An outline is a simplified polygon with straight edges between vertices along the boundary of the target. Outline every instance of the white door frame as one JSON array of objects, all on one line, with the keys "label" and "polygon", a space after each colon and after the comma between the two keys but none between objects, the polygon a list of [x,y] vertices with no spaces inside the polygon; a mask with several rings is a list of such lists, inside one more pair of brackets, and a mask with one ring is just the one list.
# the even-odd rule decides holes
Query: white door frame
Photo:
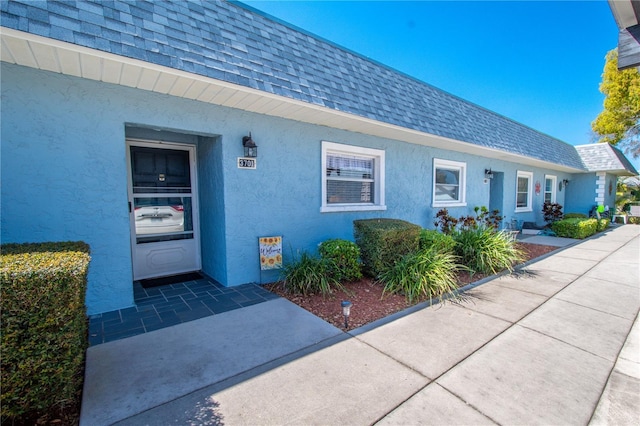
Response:
[{"label": "white door frame", "polygon": [[[134,280],[177,274],[201,270],[200,228],[199,217],[199,206],[197,170],[195,145],[127,138],[126,143],[127,175],[127,184],[129,208],[130,236],[132,259],[132,271]],[[151,197],[155,194],[133,194],[133,186],[131,150],[131,146],[138,147],[145,147],[161,149],[183,150],[189,152],[190,173],[191,181],[191,194],[174,194],[181,196],[190,196],[192,204],[193,238],[142,244],[137,243],[134,209],[134,197]],[[184,262],[179,263],[173,254],[177,254]],[[160,260],[154,263],[153,259]]]}]

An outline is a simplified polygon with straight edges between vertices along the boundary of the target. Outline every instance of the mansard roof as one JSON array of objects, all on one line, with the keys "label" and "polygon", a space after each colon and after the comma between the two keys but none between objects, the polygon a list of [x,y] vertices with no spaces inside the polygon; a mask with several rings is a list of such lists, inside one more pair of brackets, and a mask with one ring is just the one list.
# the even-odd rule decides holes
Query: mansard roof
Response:
[{"label": "mansard roof", "polygon": [[0,3],[2,26],[16,30],[214,79],[373,121],[465,143],[473,149],[479,148],[498,156],[500,152],[557,165],[566,170],[585,171],[579,154],[573,146],[402,73],[239,3],[222,1],[150,1],[48,2],[15,0]]},{"label": "mansard roof", "polygon": [[634,176],[639,174],[632,164],[620,150],[613,146],[607,143],[597,143],[586,145],[576,146],[576,149],[582,158],[587,170],[596,172],[601,171],[609,172],[613,174]]}]

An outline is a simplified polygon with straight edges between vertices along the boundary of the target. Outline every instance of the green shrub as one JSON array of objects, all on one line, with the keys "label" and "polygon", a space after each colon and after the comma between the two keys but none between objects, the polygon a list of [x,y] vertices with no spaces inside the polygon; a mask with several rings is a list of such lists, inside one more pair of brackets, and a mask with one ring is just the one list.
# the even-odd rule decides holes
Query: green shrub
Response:
[{"label": "green shrub", "polygon": [[392,267],[384,271],[379,277],[385,286],[383,293],[395,293],[404,294],[409,303],[422,297],[430,299],[448,294],[457,298],[455,291],[457,287],[457,277],[456,272],[459,267],[456,256],[448,252],[440,252],[434,249],[425,249],[415,253],[406,255]]},{"label": "green shrub", "polygon": [[319,248],[319,252],[322,258],[328,261],[329,272],[337,281],[354,281],[362,278],[361,266],[359,261],[360,251],[357,245],[353,242],[341,239],[333,239],[322,242]]},{"label": "green shrub", "polygon": [[568,213],[564,215],[564,219],[577,218],[587,218],[589,217],[585,214],[581,213]]},{"label": "green shrub", "polygon": [[431,248],[439,252],[455,254],[456,243],[452,236],[440,232],[435,230],[422,229],[420,233],[419,245],[419,249],[423,250]]},{"label": "green shrub", "polygon": [[633,224],[640,225],[640,217],[636,216],[628,216],[627,219],[627,223],[629,224]]},{"label": "green shrub", "polygon": [[598,223],[597,219],[569,218],[571,219],[565,219],[555,222],[551,225],[552,229],[556,234],[557,236],[569,238],[582,239],[589,237],[597,232]]},{"label": "green shrub", "polygon": [[284,264],[282,269],[283,279],[283,285],[286,291],[295,294],[309,295],[320,293],[324,295],[332,293],[333,288],[343,289],[344,287],[330,273],[329,268],[329,264],[326,260],[312,256],[306,252],[302,252],[299,258],[293,262]]},{"label": "green shrub", "polygon": [[506,269],[511,271],[514,264],[524,260],[524,253],[518,249],[512,236],[508,232],[497,231],[492,228],[483,227],[479,227],[475,229],[467,229],[454,233],[453,237],[456,242],[456,254],[461,258],[461,262],[472,271],[487,274],[494,274]]},{"label": "green shrub", "polygon": [[33,419],[69,405],[78,404],[83,382],[83,367],[88,334],[85,304],[86,276],[90,259],[88,246],[83,243],[45,243],[41,244],[6,244],[1,247],[0,287],[2,316],[1,379],[2,383],[1,410],[2,423],[33,423]]},{"label": "green shrub", "polygon": [[421,227],[405,221],[393,219],[367,219],[354,221],[354,230],[355,240],[360,249],[364,272],[373,277],[378,277],[381,273],[395,265],[404,255],[417,252],[418,250]]},{"label": "green shrub", "polygon": [[600,218],[602,219],[597,220],[597,232],[600,232],[605,230],[609,227],[610,221],[611,220],[604,218]]}]

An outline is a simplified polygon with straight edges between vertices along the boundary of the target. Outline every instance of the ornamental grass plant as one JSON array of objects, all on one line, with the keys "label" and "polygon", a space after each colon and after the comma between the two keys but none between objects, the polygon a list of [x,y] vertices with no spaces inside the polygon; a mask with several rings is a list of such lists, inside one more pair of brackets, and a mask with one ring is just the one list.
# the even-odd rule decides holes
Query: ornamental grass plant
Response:
[{"label": "ornamental grass plant", "polygon": [[298,259],[293,262],[285,263],[282,270],[283,278],[283,287],[288,293],[307,295],[315,294],[319,293],[324,295],[331,294],[334,289],[344,290],[344,286],[330,273],[330,264],[326,260],[312,256],[307,252],[302,252]]},{"label": "ornamental grass plant", "polygon": [[380,280],[384,283],[383,295],[387,293],[396,293],[405,295],[407,301],[411,303],[424,297],[430,300],[445,295],[457,297],[457,276],[456,272],[460,267],[457,262],[458,258],[452,253],[429,248],[410,254],[406,255],[392,267],[383,272],[380,276]]},{"label": "ornamental grass plant", "polygon": [[517,247],[513,238],[510,234],[487,227],[481,226],[480,227],[461,230],[454,233],[453,237],[456,242],[456,254],[460,257],[461,263],[474,272],[486,274],[495,274],[503,270],[513,271],[513,265],[524,260],[525,254]]}]

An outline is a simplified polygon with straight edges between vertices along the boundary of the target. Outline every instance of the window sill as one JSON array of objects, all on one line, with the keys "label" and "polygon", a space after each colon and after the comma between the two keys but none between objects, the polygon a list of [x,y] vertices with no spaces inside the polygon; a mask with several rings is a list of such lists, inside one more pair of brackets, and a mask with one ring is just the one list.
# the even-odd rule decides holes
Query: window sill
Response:
[{"label": "window sill", "polygon": [[387,209],[386,205],[337,205],[335,206],[322,206],[320,210],[321,213],[346,212],[365,211],[383,211]]},{"label": "window sill", "polygon": [[468,203],[464,202],[452,202],[450,203],[434,203],[432,204],[432,208],[439,208],[458,207],[466,207]]},{"label": "window sill", "polygon": [[525,208],[521,209],[517,209],[516,208],[515,213],[526,213],[531,212],[534,210],[531,208]]}]

